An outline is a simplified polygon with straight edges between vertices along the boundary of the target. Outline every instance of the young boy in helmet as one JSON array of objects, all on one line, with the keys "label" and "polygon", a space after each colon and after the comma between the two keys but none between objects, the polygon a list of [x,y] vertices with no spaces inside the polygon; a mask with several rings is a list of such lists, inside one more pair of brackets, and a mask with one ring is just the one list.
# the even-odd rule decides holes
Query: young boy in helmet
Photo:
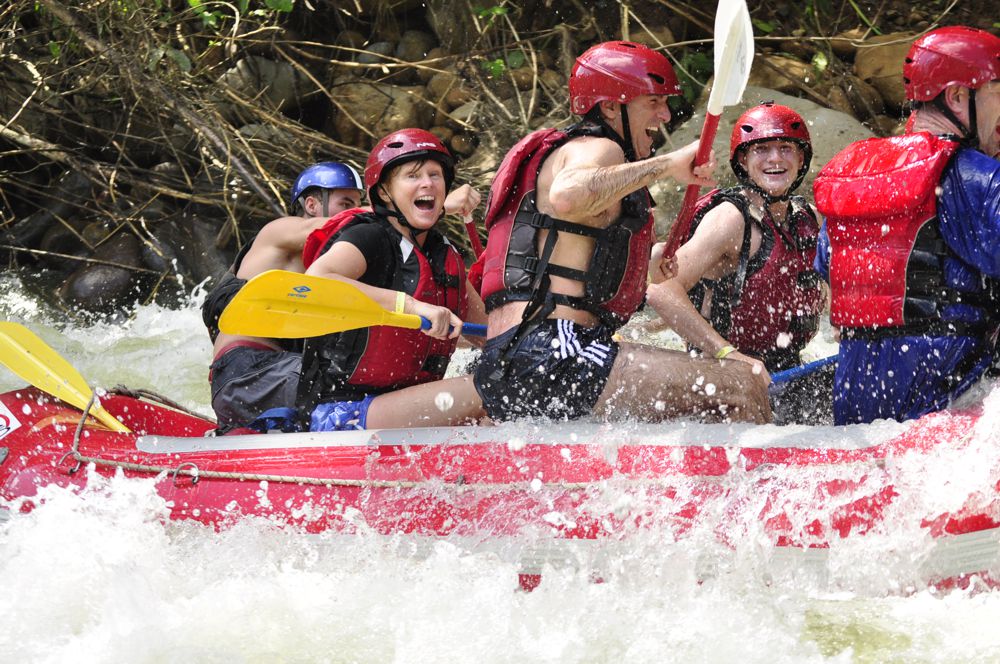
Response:
[{"label": "young boy in helmet", "polygon": [[817,268],[831,282],[831,322],[842,330],[834,393],[834,416],[837,424],[870,422],[884,417],[904,421],[945,407],[979,380],[994,363],[1000,318],[1000,160],[1000,38],[976,29],[954,26],[931,31],[914,42],[904,63],[905,92],[913,107],[912,132],[898,137],[870,139],[850,145],[823,168],[813,185],[817,207],[827,218],[817,257]]},{"label": "young boy in helmet", "polygon": [[218,331],[218,320],[225,307],[247,280],[265,271],[275,269],[304,272],[301,255],[303,245],[308,234],[329,217],[360,204],[363,188],[361,177],[350,165],[336,162],[321,162],[308,167],[297,177],[292,188],[291,207],[302,214],[276,219],[265,225],[237,256],[233,265],[207,297],[203,307],[203,317],[214,344],[210,376],[212,403],[220,427],[232,427],[247,424],[262,412],[273,408],[293,406],[301,362],[298,342],[225,334]]},{"label": "young boy in helmet", "polygon": [[526,137],[507,154],[492,185],[486,220],[490,238],[483,259],[482,295],[489,313],[488,340],[474,378],[489,417],[502,420],[525,416],[575,418],[594,413],[601,417],[659,420],[680,414],[759,421],[770,420],[765,384],[744,362],[691,359],[687,354],[612,340],[612,335],[641,305],[646,291],[646,270],[653,238],[648,185],[669,177],[681,183],[705,184],[713,166],[693,168],[696,143],[662,156],[651,157],[653,134],[671,117],[666,98],[681,91],[668,59],[647,47],[629,42],[607,42],[594,46],[577,59],[569,83],[572,110],[584,121],[564,130],[540,130]]},{"label": "young boy in helmet", "polygon": [[302,256],[308,274],[350,282],[388,310],[424,316],[432,323],[427,331],[382,326],[363,328],[306,340],[297,405],[300,415],[310,418],[310,431],[342,429],[449,425],[478,420],[484,413],[469,376],[442,381],[465,318],[485,323],[481,300],[467,284],[464,262],[460,254],[435,227],[445,211],[445,199],[454,177],[453,157],[435,135],[420,129],[403,129],[381,139],[369,155],[365,171],[365,183],[372,210],[353,209],[332,218],[309,236]]},{"label": "young boy in helmet", "polygon": [[[730,163],[740,185],[712,192],[700,200],[692,226],[692,237],[677,251],[677,277],[662,280],[653,268],[646,300],[673,330],[706,355],[746,362],[765,375],[799,365],[799,353],[816,333],[823,299],[819,277],[813,268],[819,225],[815,211],[803,197],[793,195],[807,172],[812,154],[810,136],[804,119],[791,108],[770,102],[749,109],[735,123],[731,136]],[[654,269],[659,254],[654,250]]]}]

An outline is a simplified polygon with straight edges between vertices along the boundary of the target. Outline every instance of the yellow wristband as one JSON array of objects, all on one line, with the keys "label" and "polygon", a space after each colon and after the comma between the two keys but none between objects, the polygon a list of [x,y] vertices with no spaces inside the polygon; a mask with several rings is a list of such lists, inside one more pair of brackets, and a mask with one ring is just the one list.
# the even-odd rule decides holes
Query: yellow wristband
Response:
[{"label": "yellow wristband", "polygon": [[726,345],[717,351],[715,355],[715,359],[723,359],[737,350],[736,348],[731,345]]},{"label": "yellow wristband", "polygon": [[395,313],[404,313],[405,306],[405,302],[406,294],[401,291],[396,291],[395,310],[394,308]]}]

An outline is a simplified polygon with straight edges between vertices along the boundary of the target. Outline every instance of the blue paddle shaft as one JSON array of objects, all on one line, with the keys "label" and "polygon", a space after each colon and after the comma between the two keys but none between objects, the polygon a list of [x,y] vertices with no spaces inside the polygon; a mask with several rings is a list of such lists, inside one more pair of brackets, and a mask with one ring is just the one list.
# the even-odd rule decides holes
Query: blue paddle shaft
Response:
[{"label": "blue paddle shaft", "polygon": [[792,380],[804,375],[811,373],[821,368],[837,361],[837,355],[833,355],[804,365],[771,374],[772,384],[778,384]]},{"label": "blue paddle shaft", "polygon": [[[462,334],[473,336],[486,336],[486,326],[481,324],[464,323],[462,329]],[[421,316],[421,329],[425,330],[430,329],[431,325],[430,321],[424,317]]]}]

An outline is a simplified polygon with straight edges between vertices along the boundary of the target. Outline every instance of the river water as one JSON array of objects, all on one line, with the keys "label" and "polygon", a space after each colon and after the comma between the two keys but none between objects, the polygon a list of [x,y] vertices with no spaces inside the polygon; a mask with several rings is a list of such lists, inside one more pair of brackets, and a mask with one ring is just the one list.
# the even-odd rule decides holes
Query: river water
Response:
[{"label": "river water", "polygon": [[[349,540],[281,531],[266,523],[246,521],[220,534],[190,523],[171,522],[151,480],[113,479],[95,482],[82,495],[49,489],[44,504],[30,514],[0,518],[0,662],[15,662],[769,662],[1000,662],[1000,592],[906,587],[915,565],[932,545],[925,533],[911,523],[834,547],[821,575],[782,575],[783,567],[752,537],[724,548],[708,533],[676,541],[637,540],[632,548],[615,552],[614,572],[597,584],[574,566],[545,569],[541,586],[530,594],[516,589],[516,565],[492,553],[469,554],[447,541],[418,556],[408,555],[409,542],[360,536]],[[209,413],[206,371],[211,351],[194,298],[178,310],[142,305],[130,318],[114,323],[65,325],[67,314],[47,308],[17,276],[0,276],[0,317],[26,324],[74,364],[93,385],[150,387],[196,410]],[[961,452],[943,451],[908,468],[896,480],[928,515],[959,506],[977,486],[989,492],[996,483],[998,434],[994,417]],[[880,423],[851,431],[850,436],[885,438],[900,425]],[[815,441],[846,440],[847,431],[821,427],[802,435]],[[1000,387],[983,388],[988,413],[1000,411]],[[0,369],[0,390],[22,385],[11,373]],[[701,569],[707,556],[715,560],[715,573],[706,576]],[[833,345],[828,338],[820,342],[820,352]]]}]

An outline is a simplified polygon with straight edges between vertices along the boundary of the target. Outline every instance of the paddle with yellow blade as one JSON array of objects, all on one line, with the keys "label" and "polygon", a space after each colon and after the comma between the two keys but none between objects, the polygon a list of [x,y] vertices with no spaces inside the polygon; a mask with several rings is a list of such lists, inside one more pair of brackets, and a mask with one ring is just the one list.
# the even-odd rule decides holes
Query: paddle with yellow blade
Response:
[{"label": "paddle with yellow blade", "polygon": [[[754,43],[751,21],[745,0],[720,0],[714,25],[714,79],[707,106],[705,119],[694,164],[701,165],[708,161],[723,109],[740,101],[748,81],[754,54]],[[664,260],[671,258],[687,238],[700,188],[696,183],[687,187],[680,212],[669,233],[663,255]]]},{"label": "paddle with yellow blade", "polygon": [[[14,373],[35,387],[81,410],[86,410],[94,392],[79,372],[54,350],[27,328],[15,322],[1,321],[0,326],[0,349],[2,353],[2,362]],[[90,414],[111,430],[129,434],[131,430],[103,408],[96,399],[90,407]]]},{"label": "paddle with yellow blade", "polygon": [[[397,313],[386,310],[355,286],[341,281],[281,270],[270,270],[250,279],[239,291],[223,312],[219,321],[219,328],[223,333],[274,338],[306,338],[372,326],[390,326],[411,329],[429,329],[430,321],[418,315]],[[465,322],[462,334],[485,336],[485,326]]]}]

